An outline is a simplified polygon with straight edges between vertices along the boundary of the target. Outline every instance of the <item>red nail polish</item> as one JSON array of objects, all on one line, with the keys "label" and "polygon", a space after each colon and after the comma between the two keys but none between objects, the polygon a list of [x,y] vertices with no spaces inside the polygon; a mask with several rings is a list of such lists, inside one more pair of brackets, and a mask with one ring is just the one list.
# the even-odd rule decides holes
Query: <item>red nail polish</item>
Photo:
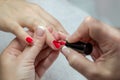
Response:
[{"label": "red nail polish", "polygon": [[30,37],[27,37],[26,40],[28,43],[32,43],[33,41],[34,40]]},{"label": "red nail polish", "polygon": [[60,41],[59,43],[57,40],[54,40],[53,43],[54,45],[57,49],[61,47]]},{"label": "red nail polish", "polygon": [[65,41],[61,41],[60,43],[61,45],[65,45],[67,43]]}]

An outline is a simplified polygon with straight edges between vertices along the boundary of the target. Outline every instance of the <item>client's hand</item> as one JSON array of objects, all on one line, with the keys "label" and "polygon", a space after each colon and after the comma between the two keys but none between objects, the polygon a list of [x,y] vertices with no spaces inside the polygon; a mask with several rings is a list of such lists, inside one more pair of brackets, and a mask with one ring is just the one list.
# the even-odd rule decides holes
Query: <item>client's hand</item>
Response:
[{"label": "client's hand", "polygon": [[[0,30],[13,33],[14,34],[20,39],[25,42],[30,44],[33,43],[33,39],[30,35],[25,32],[23,28],[26,27],[30,30],[34,32],[35,30],[38,26],[42,26],[46,27],[51,31],[52,31],[51,27],[57,32],[59,31],[66,32],[62,26],[59,22],[58,20],[57,20],[43,9],[39,6],[36,4],[31,3],[26,1],[27,0],[0,0]],[[55,39],[54,38],[50,33],[48,33],[47,39],[47,43],[50,47],[51,46],[51,42]],[[52,48],[54,49],[53,46]]]}]

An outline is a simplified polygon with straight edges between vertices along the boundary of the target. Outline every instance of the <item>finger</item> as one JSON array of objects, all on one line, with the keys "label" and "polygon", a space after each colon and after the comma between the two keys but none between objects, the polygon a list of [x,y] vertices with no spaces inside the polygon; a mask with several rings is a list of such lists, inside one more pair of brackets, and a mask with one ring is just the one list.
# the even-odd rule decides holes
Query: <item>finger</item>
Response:
[{"label": "finger", "polygon": [[[11,42],[8,46],[6,51],[10,51],[9,50],[11,51],[12,49],[17,50],[21,52],[23,51],[27,44],[26,44],[21,40],[17,38],[15,38],[15,39],[11,41]],[[33,36],[33,33],[29,31],[26,32],[31,36]]]},{"label": "finger", "polygon": [[[34,44],[31,46],[27,46],[25,50],[24,49],[23,54],[26,58],[27,55],[27,58],[31,59],[35,59],[38,54],[42,49],[45,43],[46,37],[45,33],[45,29],[42,27],[38,27],[35,32],[34,35]],[[28,56],[28,54],[29,54],[29,55]]]},{"label": "finger", "polygon": [[103,55],[103,53],[98,45],[94,45],[96,46],[93,46],[93,50],[91,54],[90,54],[93,60],[96,61],[99,57]]},{"label": "finger", "polygon": [[27,32],[32,38],[34,35],[34,33],[29,30]]},{"label": "finger", "polygon": [[85,20],[87,23],[86,18],[83,22],[83,24],[82,22],[79,28],[78,26],[78,28],[72,35],[67,38],[68,40],[68,42],[72,43],[85,39],[89,39],[90,38],[89,33],[89,28],[87,27],[86,26]]},{"label": "finger", "polygon": [[69,35],[64,33],[60,31],[59,33],[58,31],[59,36],[61,40],[66,40]]},{"label": "finger", "polygon": [[54,30],[54,28],[50,26],[47,27],[47,28],[50,33],[52,33]]},{"label": "finger", "polygon": [[46,59],[45,59],[41,62],[40,62],[36,68],[36,72],[37,72],[39,77],[41,77],[45,72],[52,64],[56,59],[58,57],[58,53],[60,52],[57,51],[52,51]]},{"label": "finger", "polygon": [[56,47],[54,43],[55,39],[56,40],[54,36],[53,37],[52,33],[50,33],[47,29],[46,32],[47,37],[46,41],[49,46],[50,47],[54,50],[56,50],[60,49],[61,45]]},{"label": "finger", "polygon": [[[25,21],[21,23],[25,23],[24,27],[26,24],[26,26],[30,26],[29,27],[32,31],[36,30],[37,27],[43,27],[46,29],[46,33],[47,39],[46,37],[46,42],[52,49],[57,50],[59,49],[57,48],[53,45],[53,42],[55,39],[50,32],[46,27],[46,25],[42,23],[37,19],[33,19],[29,20],[31,19],[27,20],[29,19],[25,20]],[[42,26],[40,26],[40,25],[41,25]],[[50,24],[50,26],[51,26],[51,25]]]},{"label": "finger", "polygon": [[[19,56],[24,49],[26,45],[24,42],[16,38],[15,39],[11,41],[11,42],[8,46],[4,51],[4,55],[6,55],[8,55],[6,54],[11,55],[16,57]],[[7,57],[8,56],[6,56],[6,57]]]},{"label": "finger", "polygon": [[38,63],[47,57],[48,57],[48,56],[52,50],[50,47],[46,47],[48,48],[43,49],[36,58],[35,65],[36,67],[38,64]]},{"label": "finger", "polygon": [[31,44],[33,43],[33,38],[26,32],[24,30],[20,25],[16,23],[11,23],[13,24],[8,26],[12,28],[11,29],[12,33],[16,35],[18,38],[26,43]]},{"label": "finger", "polygon": [[[44,27],[46,29],[46,33],[47,39],[46,37],[46,42],[52,49],[57,50],[59,48],[56,48],[53,44],[53,42],[55,39],[52,35],[50,31],[50,29],[49,31],[46,27],[49,26],[47,27],[52,27],[52,25],[48,25],[46,26],[46,23],[42,23],[39,19],[30,17],[31,18],[26,19],[20,23],[24,24],[24,26],[26,26],[33,31],[35,31],[37,27]],[[39,17],[38,16],[38,18],[39,18]]]},{"label": "finger", "polygon": [[[118,35],[119,31],[117,31],[106,24],[103,23],[91,17],[87,17],[80,26],[77,30],[77,31],[74,32],[68,39],[69,42],[75,42],[81,40],[85,41],[89,41],[91,38],[95,41],[99,43],[101,43],[106,42],[110,37],[114,38],[113,37],[115,38],[117,36],[118,38],[117,33]],[[107,33],[106,31],[107,29]],[[116,36],[114,36],[115,34]],[[112,32],[114,33],[111,33]]]},{"label": "finger", "polygon": [[58,20],[56,19],[51,15],[39,6],[35,4],[33,4],[29,6],[34,10],[34,11],[38,13],[38,15],[42,17],[44,20],[50,24],[54,25],[54,28],[56,28],[56,30],[61,31],[65,33],[67,33],[67,32],[62,26]]},{"label": "finger", "polygon": [[[46,26],[45,20],[44,22],[39,16],[35,15],[33,16],[35,17],[31,16],[25,17],[22,19],[23,20],[19,22],[21,26],[23,26],[29,28],[30,31],[35,31],[39,25]],[[41,20],[40,21],[40,19],[41,19]]]},{"label": "finger", "polygon": [[68,61],[70,65],[82,74],[88,78],[94,74],[98,72],[98,71],[95,64],[92,62],[91,62],[86,58],[82,55],[73,50],[66,47],[64,47],[63,49],[62,47],[62,52]]},{"label": "finger", "polygon": [[66,39],[68,35],[60,31],[59,32],[55,31],[53,31],[52,34],[56,40],[66,40]]}]

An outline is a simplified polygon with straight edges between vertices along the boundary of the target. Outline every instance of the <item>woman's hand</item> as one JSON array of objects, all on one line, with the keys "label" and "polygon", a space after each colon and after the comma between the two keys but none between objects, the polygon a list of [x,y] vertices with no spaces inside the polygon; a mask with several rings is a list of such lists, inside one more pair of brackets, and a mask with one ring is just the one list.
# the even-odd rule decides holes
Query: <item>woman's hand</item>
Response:
[{"label": "woman's hand", "polygon": [[[36,27],[41,26],[47,27],[51,32],[53,28],[56,32],[61,31],[66,33],[66,32],[62,26],[58,21],[45,11],[39,6],[35,4],[27,2],[26,0],[1,0],[0,3],[0,30],[7,31],[5,32],[10,32],[14,34],[20,39],[25,42],[30,44],[34,43],[34,41],[32,37],[28,34],[25,32],[23,28],[26,27],[30,30],[33,31],[35,31]],[[47,40],[47,44],[48,42],[49,46],[51,45],[51,41],[55,40],[54,39],[54,37],[49,33],[48,32]]]},{"label": "woman's hand", "polygon": [[29,32],[30,35],[35,35],[33,36],[34,40],[34,44],[31,46],[29,46],[22,41],[18,39],[17,38],[13,40],[10,44],[4,51],[0,56],[0,78],[3,78],[1,79],[0,80],[40,80],[40,79],[45,72],[48,68],[54,61],[57,57],[58,55],[58,51],[55,51],[50,48],[51,47],[46,46],[46,42],[45,42],[47,37],[46,34],[46,30],[40,27],[36,29],[34,34],[33,34]]},{"label": "woman's hand", "polygon": [[68,38],[68,42],[73,43],[78,41],[89,42],[93,44],[94,48],[92,54],[91,52],[92,59],[93,57],[94,62],[89,61],[88,59],[81,54],[71,49],[67,48],[63,48],[62,51],[63,53],[66,57],[71,66],[77,70],[77,71],[81,73],[86,77],[91,80],[120,80],[120,61],[119,63],[120,57],[120,34],[119,30],[118,30],[103,23],[90,17],[89,17],[85,19],[85,20],[77,30],[75,33],[74,33],[69,37]]}]

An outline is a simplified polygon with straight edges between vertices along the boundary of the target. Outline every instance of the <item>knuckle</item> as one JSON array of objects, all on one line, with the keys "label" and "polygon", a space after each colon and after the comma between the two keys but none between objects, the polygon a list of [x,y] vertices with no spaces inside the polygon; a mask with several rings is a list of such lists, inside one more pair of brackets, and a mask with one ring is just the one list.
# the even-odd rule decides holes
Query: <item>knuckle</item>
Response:
[{"label": "knuckle", "polygon": [[32,12],[32,10],[29,6],[25,6],[24,9],[25,10],[30,13]]},{"label": "knuckle", "polygon": [[18,26],[14,24],[13,23],[13,27],[11,27],[11,32],[14,34],[19,33],[21,31],[20,26]]},{"label": "knuckle", "polygon": [[101,72],[101,76],[106,79],[108,78],[112,79],[111,75],[112,76],[113,76],[113,72],[106,70],[105,70]]},{"label": "knuckle", "polygon": [[7,24],[9,26],[11,27],[9,27],[11,32],[15,33],[15,32],[20,30],[19,26],[13,21],[8,21]]},{"label": "knuckle", "polygon": [[110,77],[114,74],[112,72],[106,71],[100,70],[102,71],[98,70],[96,70],[90,69],[92,70],[89,74],[89,76],[88,76],[90,80],[101,80],[106,79],[104,80],[111,79],[109,80],[113,79]]},{"label": "knuckle", "polygon": [[39,9],[40,7],[40,6],[36,4],[32,4],[32,7],[35,9]]},{"label": "knuckle", "polygon": [[45,41],[44,39],[40,40],[39,38],[37,39],[36,40],[34,46],[41,48],[42,48]]},{"label": "knuckle", "polygon": [[93,77],[99,77],[99,75],[97,71],[94,70],[90,72],[92,78]]},{"label": "knuckle", "polygon": [[41,42],[37,42],[34,44],[34,48],[38,49],[42,49],[43,45],[41,44],[39,43]]},{"label": "knuckle", "polygon": [[35,31],[36,28],[36,26],[37,28],[40,23],[36,18],[29,17],[27,20],[29,25],[30,25],[32,29],[33,27]]},{"label": "knuckle", "polygon": [[51,24],[47,24],[46,26],[48,30],[52,33],[53,30],[55,29],[53,25]]},{"label": "knuckle", "polygon": [[90,16],[88,17],[86,17],[84,21],[84,23],[90,24],[88,23],[94,22],[94,19]]},{"label": "knuckle", "polygon": [[52,21],[53,25],[57,26],[60,25],[60,22],[56,20],[54,20]]},{"label": "knuckle", "polygon": [[39,8],[40,6],[34,3],[32,4],[34,7],[35,8]]},{"label": "knuckle", "polygon": [[[89,75],[90,80],[109,80],[110,79],[111,80],[111,76],[113,75],[113,72],[110,71],[105,69],[106,68],[99,67],[97,67],[93,69],[90,69],[89,73],[90,77]],[[99,68],[99,69],[98,70],[98,68]]]},{"label": "knuckle", "polygon": [[100,21],[95,19],[90,16],[88,18],[87,16],[83,22],[84,25],[88,27],[99,27],[101,22]]},{"label": "knuckle", "polygon": [[33,25],[34,26],[38,24],[40,22],[38,20],[33,18],[33,19],[30,20],[30,21]]},{"label": "knuckle", "polygon": [[89,79],[92,80],[100,79],[101,77],[100,78],[100,73],[98,71],[91,69],[91,70],[88,75],[89,75]]}]

